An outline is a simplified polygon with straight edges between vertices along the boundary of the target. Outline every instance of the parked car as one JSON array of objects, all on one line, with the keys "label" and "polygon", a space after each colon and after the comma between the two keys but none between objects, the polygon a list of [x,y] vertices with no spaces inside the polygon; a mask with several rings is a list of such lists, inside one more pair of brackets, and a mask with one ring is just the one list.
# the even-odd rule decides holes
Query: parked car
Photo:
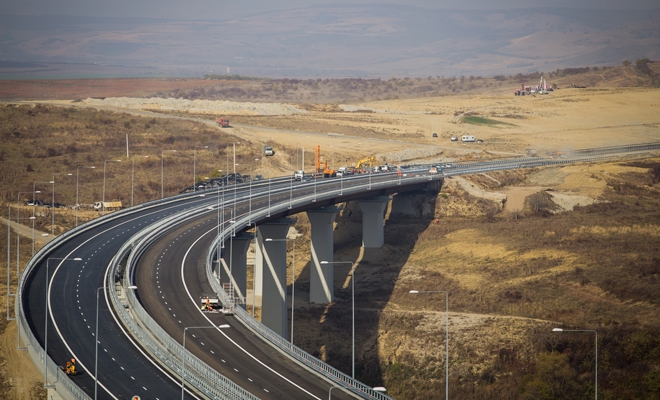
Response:
[{"label": "parked car", "polygon": [[432,137],[437,138],[438,136],[438,134],[436,133],[432,133]]},{"label": "parked car", "polygon": [[254,181],[259,181],[264,179],[262,175],[258,174],[260,175],[256,175],[254,178]]},{"label": "parked car", "polygon": [[451,141],[458,141],[458,137],[456,136],[452,136],[451,139]]}]

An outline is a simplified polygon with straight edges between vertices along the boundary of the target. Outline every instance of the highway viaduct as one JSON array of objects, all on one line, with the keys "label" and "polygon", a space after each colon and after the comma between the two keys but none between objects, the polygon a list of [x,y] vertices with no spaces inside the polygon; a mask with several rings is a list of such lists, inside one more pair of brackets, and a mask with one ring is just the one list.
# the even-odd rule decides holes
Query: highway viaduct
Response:
[{"label": "highway viaduct", "polygon": [[[335,204],[351,200],[362,201],[364,213],[365,246],[377,246],[381,240],[377,221],[388,195],[407,191],[419,194],[438,189],[442,176],[428,174],[428,165],[403,177],[384,174],[352,179],[326,179],[295,186],[288,180],[277,182],[270,188],[225,188],[222,206],[211,190],[202,197],[196,193],[146,204],[112,214],[81,226],[56,239],[40,250],[20,277],[16,313],[23,342],[18,346],[29,350],[37,365],[50,365],[48,382],[67,397],[84,399],[93,394],[96,360],[99,365],[98,398],[126,398],[136,394],[151,398],[170,398],[181,390],[177,366],[160,364],[142,343],[137,343],[118,320],[118,311],[112,309],[109,297],[135,298],[147,308],[155,306],[147,292],[155,285],[147,279],[138,286],[137,293],[126,289],[130,282],[136,283],[140,279],[143,259],[132,276],[120,279],[108,273],[118,251],[140,232],[154,231],[158,222],[180,216],[181,220],[174,225],[208,223],[207,234],[197,236],[198,242],[209,236],[205,262],[199,249],[194,262],[186,254],[181,265],[197,265],[193,269],[181,267],[182,284],[190,274],[196,275],[197,290],[214,289],[220,293],[221,282],[229,280],[216,265],[214,278],[213,260],[215,249],[228,237],[232,267],[243,262],[240,231],[256,223],[258,256],[256,261],[262,271],[261,286],[264,311],[274,315],[263,322],[271,327],[263,332],[278,332],[286,336],[282,314],[286,314],[286,303],[282,299],[281,271],[285,268],[285,242],[265,243],[265,237],[280,239],[285,237],[286,218],[299,212],[308,212],[312,225],[312,266],[319,267],[321,258],[330,258],[332,254],[328,228],[335,215]],[[274,357],[263,364],[278,363],[311,389],[293,391],[290,386],[294,379],[266,378],[266,383],[272,390],[250,388],[245,396],[220,398],[270,398],[269,393],[285,394],[289,398],[323,398],[333,380],[303,362],[278,361]],[[633,149],[610,149],[606,151],[586,153],[569,160],[524,159],[463,165],[444,173],[451,175],[609,159],[613,153],[656,150],[660,145],[653,144]],[[332,300],[331,271],[317,268],[316,289],[310,292],[311,301],[326,302]],[[70,379],[54,368],[73,355],[79,362],[80,375]],[[246,330],[234,322],[230,331],[246,337],[257,329],[253,322],[244,323]],[[247,291],[242,282],[242,272],[238,266],[234,278],[238,298]],[[194,316],[199,310],[199,300],[193,297],[187,309],[176,315]],[[186,398],[204,397],[199,388],[186,386]],[[405,213],[409,200],[392,203]],[[268,346],[252,338],[246,340],[262,350]],[[179,334],[183,332],[184,324],[168,317],[170,326],[180,325]],[[222,207],[223,225],[217,229],[218,207]],[[96,331],[92,322],[98,314],[100,330]],[[171,233],[170,228],[155,235],[161,238]],[[341,377],[342,385],[357,384]],[[232,317],[218,316],[214,324]],[[97,358],[94,352],[97,343],[101,349]],[[197,349],[214,341],[209,342],[192,346]],[[47,358],[44,353],[44,343],[48,343]],[[247,200],[249,213],[243,212]],[[167,247],[178,247],[172,241]],[[96,303],[98,293],[102,302]]]}]

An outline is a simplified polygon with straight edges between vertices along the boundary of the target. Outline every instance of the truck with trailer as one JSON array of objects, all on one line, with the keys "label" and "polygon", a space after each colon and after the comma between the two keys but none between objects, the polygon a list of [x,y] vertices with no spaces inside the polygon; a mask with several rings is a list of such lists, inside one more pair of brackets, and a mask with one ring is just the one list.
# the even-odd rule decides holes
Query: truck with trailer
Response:
[{"label": "truck with trailer", "polygon": [[122,202],[120,201],[113,201],[109,202],[95,202],[94,205],[94,209],[98,211],[104,211],[102,210],[109,211],[118,210],[122,208]]}]

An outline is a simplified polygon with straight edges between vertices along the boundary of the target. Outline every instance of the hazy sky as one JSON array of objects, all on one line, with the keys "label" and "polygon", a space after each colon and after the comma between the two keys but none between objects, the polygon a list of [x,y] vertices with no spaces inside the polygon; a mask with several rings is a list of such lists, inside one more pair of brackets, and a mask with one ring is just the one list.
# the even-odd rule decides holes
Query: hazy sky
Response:
[{"label": "hazy sky", "polygon": [[479,0],[416,0],[412,1],[392,0],[388,1],[378,0],[354,0],[350,1],[340,0],[335,1],[319,0],[190,0],[183,1],[174,0],[23,0],[0,5],[0,12],[36,15],[45,15],[50,14],[80,16],[151,17],[197,19],[222,19],[233,18],[243,15],[315,5],[360,4],[395,4],[434,9],[482,9],[486,10],[499,9],[554,8],[561,7],[591,9],[639,9],[660,8],[658,0]]},{"label": "hazy sky", "polygon": [[[5,0],[0,6],[0,64],[14,76],[66,70],[67,63],[140,69],[137,73],[197,76],[208,73],[235,73],[243,75],[280,77],[323,76],[444,76],[511,74],[585,66],[619,65],[623,59],[660,58],[660,0],[320,0],[23,0],[12,2]],[[57,67],[17,67],[15,63],[64,63]]]}]

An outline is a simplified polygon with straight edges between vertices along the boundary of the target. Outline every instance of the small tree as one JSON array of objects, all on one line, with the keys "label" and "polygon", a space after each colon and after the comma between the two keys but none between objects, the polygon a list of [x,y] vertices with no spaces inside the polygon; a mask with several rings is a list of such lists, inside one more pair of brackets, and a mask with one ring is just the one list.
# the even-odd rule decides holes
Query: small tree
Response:
[{"label": "small tree", "polygon": [[625,59],[622,61],[622,65],[625,67],[627,67],[631,65],[631,64],[630,60],[626,59]]}]

